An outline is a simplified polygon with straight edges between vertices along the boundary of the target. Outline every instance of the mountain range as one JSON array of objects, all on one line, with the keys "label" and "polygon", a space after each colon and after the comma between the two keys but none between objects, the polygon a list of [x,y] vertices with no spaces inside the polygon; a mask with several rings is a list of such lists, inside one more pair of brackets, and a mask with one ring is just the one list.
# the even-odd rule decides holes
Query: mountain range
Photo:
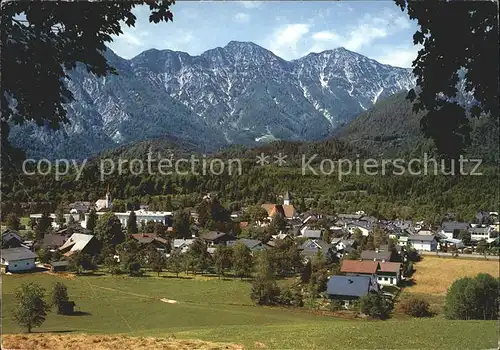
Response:
[{"label": "mountain range", "polygon": [[324,139],[358,115],[372,107],[376,102],[415,86],[415,79],[409,69],[385,65],[342,47],[318,53],[312,53],[290,62],[253,43],[232,41],[225,46],[209,50],[198,56],[192,56],[187,53],[168,50],[148,50],[129,60],[123,59],[108,49],[105,53],[106,59],[120,74],[98,78],[81,66],[69,72],[67,83],[76,100],[66,105],[70,122],[57,131],[50,131],[31,124],[13,127],[10,137],[13,144],[27,150],[31,157],[58,158],[84,158],[121,145],[158,138],[169,138],[181,140],[203,151],[215,150],[232,144],[255,145],[275,140],[311,141]]}]

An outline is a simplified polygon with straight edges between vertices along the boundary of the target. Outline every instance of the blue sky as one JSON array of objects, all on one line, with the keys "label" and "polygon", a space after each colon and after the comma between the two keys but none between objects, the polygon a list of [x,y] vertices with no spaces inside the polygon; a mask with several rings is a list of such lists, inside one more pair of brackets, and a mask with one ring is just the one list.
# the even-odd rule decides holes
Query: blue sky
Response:
[{"label": "blue sky", "polygon": [[319,52],[341,46],[387,64],[409,68],[418,48],[413,45],[412,37],[417,27],[416,22],[409,20],[408,16],[397,7],[393,1],[344,1],[340,2],[324,1],[187,1],[179,0],[172,8],[174,15],[174,22],[155,24],[148,22],[149,8],[144,6],[134,8],[137,18],[136,27],[123,26],[124,34],[114,38],[114,42],[109,45],[117,54],[125,58],[131,58],[143,51],[151,48],[184,51],[192,55],[198,55],[207,50],[219,46],[224,47],[230,40],[251,41],[270,50],[280,57],[289,60],[301,57],[311,52]]}]

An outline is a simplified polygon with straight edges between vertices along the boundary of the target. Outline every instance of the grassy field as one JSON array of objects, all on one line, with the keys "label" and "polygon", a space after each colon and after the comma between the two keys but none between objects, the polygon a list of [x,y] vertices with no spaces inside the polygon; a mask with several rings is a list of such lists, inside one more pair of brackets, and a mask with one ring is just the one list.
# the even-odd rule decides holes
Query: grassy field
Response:
[{"label": "grassy field", "polygon": [[[78,316],[63,316],[50,313],[42,327],[36,329],[37,332],[67,332],[97,334],[118,334],[140,337],[156,337],[182,339],[198,339],[207,341],[240,344],[247,348],[298,349],[393,348],[407,348],[476,349],[497,348],[497,322],[482,321],[472,322],[450,321],[437,317],[430,319],[396,319],[385,321],[347,320],[313,314],[305,311],[260,307],[254,306],[249,297],[250,282],[235,280],[222,280],[202,278],[190,279],[179,279],[168,277],[144,277],[140,278],[101,276],[64,277],[47,273],[3,276],[2,324],[4,333],[17,333],[23,331],[11,320],[11,310],[14,303],[13,291],[23,283],[34,281],[49,289],[54,281],[62,280],[68,287],[70,297],[77,303]],[[176,303],[164,303],[161,299],[175,299]]]},{"label": "grassy field", "polygon": [[498,261],[488,260],[482,260],[443,258],[428,256],[424,256],[422,260],[414,265],[416,270],[412,278],[412,285],[408,287],[404,288],[401,298],[407,298],[411,296],[417,296],[423,298],[429,302],[434,312],[441,312],[447,290],[456,279],[467,276],[473,277],[480,273],[487,273],[495,277],[499,275],[499,265]]},{"label": "grassy field", "polygon": [[472,277],[480,273],[487,273],[493,276],[499,276],[499,265],[498,261],[490,260],[476,260],[441,258],[437,257],[425,256],[422,261],[418,262],[415,266],[416,271],[413,276],[414,285],[406,290],[415,293],[420,293],[440,295],[445,295],[450,285],[457,279],[466,276]]}]

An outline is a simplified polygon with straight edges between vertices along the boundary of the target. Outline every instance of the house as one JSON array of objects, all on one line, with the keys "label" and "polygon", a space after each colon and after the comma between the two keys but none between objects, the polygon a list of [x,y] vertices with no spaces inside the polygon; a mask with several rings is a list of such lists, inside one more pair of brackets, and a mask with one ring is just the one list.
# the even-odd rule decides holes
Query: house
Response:
[{"label": "house", "polygon": [[380,268],[380,263],[376,261],[370,261],[366,260],[362,261],[358,260],[343,260],[341,266],[340,272],[344,273],[348,275],[364,275],[375,276]]},{"label": "house", "polygon": [[53,272],[66,271],[69,265],[69,262],[64,260],[62,261],[51,262],[50,265],[51,269],[50,267],[51,272]]},{"label": "house", "polygon": [[17,231],[11,230],[5,230],[2,234],[2,243],[1,247],[2,249],[15,248],[21,247],[23,243],[23,239],[19,234]]},{"label": "house", "polygon": [[64,243],[72,236],[68,235],[50,234],[45,234],[41,246],[44,249],[55,250],[59,248],[64,245]]},{"label": "house", "polygon": [[369,276],[331,276],[328,281],[326,295],[327,293],[329,299],[342,301],[345,308],[348,308],[351,303],[364,296],[367,296],[369,293],[378,291],[378,287],[372,280]]},{"label": "house", "polygon": [[385,286],[389,285],[394,286],[398,285],[401,279],[401,263],[391,262],[379,262],[380,269],[377,273],[377,282],[381,285]]},{"label": "house", "polygon": [[455,247],[453,248],[459,249],[464,248],[464,245],[462,241],[458,239],[454,239],[444,238],[445,239],[441,239],[439,243],[439,249],[442,250],[447,251],[447,248],[450,246]]},{"label": "house", "polygon": [[66,257],[72,254],[77,251],[92,255],[96,253],[100,250],[100,243],[95,236],[77,233],[74,233],[59,249]]},{"label": "house", "polygon": [[232,241],[236,241],[236,237],[228,233],[221,232],[217,231],[212,231],[201,234],[200,237],[210,246],[211,246],[219,244],[226,244],[227,246],[227,242]]},{"label": "house", "polygon": [[320,230],[307,229],[302,232],[302,237],[313,239],[321,239],[322,237],[322,231]]},{"label": "house", "polygon": [[364,222],[359,221],[355,222],[351,222],[346,225],[346,227],[348,231],[351,235],[355,233],[356,229],[361,231],[363,236],[369,236],[372,230],[371,226],[368,222]]},{"label": "house", "polygon": [[75,211],[78,213],[86,213],[90,210],[92,206],[91,202],[85,201],[77,201],[72,203],[68,206],[71,208],[70,212]]},{"label": "house", "polygon": [[285,204],[281,205],[266,203],[268,204],[262,204],[261,207],[266,210],[268,216],[268,220],[272,219],[274,215],[281,215],[287,219],[293,219],[297,217],[297,214],[295,209],[293,205],[289,204],[287,205]]},{"label": "house", "polygon": [[336,256],[336,252],[333,247],[333,246],[322,240],[318,239],[308,239],[298,248],[301,252],[302,256],[307,259],[311,259],[316,256],[320,251],[324,258],[328,260],[332,259]]},{"label": "house", "polygon": [[147,246],[152,247],[160,251],[162,251],[166,250],[168,245],[168,241],[167,240],[152,233],[141,233],[137,234],[131,234],[132,238],[136,240],[139,244]]},{"label": "house", "polygon": [[387,250],[381,250],[377,249],[375,250],[363,250],[361,253],[361,260],[378,261],[383,262],[387,262],[391,260],[392,252]]},{"label": "house", "polygon": [[1,257],[1,262],[5,269],[5,272],[18,272],[29,271],[35,269],[35,260],[37,256],[35,253],[24,247],[18,247],[14,248],[2,249],[0,253]]},{"label": "house", "polygon": [[184,253],[188,251],[190,246],[194,241],[194,239],[174,239],[172,243],[172,250],[177,249],[179,249],[181,253]]},{"label": "house", "polygon": [[411,235],[409,236],[408,237],[408,243],[412,245],[415,249],[425,251],[436,251],[437,247],[437,241],[435,236],[433,235]]},{"label": "house", "polygon": [[235,241],[228,241],[227,244],[229,246],[233,246],[239,243],[243,244],[244,245],[249,248],[251,252],[260,251],[260,250],[268,248],[269,246],[258,240],[242,238]]},{"label": "house", "polygon": [[360,220],[363,216],[363,214],[339,214],[336,216],[340,219],[345,220]]},{"label": "house", "polygon": [[491,239],[491,234],[492,230],[491,226],[487,225],[477,225],[479,226],[472,227],[470,228],[468,232],[469,232],[471,236],[471,240],[476,241],[480,241],[478,240],[484,239],[488,241]]},{"label": "house", "polygon": [[[455,239],[459,239],[460,237],[460,233],[466,232],[470,227],[469,223],[452,221],[446,221],[448,222],[443,222],[441,227],[439,231],[437,232],[447,238]],[[419,234],[420,236],[420,231]]]}]

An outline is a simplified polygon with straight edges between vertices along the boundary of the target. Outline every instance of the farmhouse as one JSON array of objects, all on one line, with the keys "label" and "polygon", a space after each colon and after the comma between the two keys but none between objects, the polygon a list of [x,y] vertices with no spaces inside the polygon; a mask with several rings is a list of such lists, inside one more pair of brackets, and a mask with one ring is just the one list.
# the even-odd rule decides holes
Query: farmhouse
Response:
[{"label": "farmhouse", "polygon": [[437,247],[437,241],[435,236],[433,235],[410,235],[408,238],[408,243],[410,243],[415,249],[425,251],[436,251]]},{"label": "farmhouse", "polygon": [[233,246],[239,243],[243,244],[244,245],[249,248],[251,252],[260,251],[260,250],[268,248],[269,246],[258,240],[242,238],[235,241],[228,241],[227,244],[229,246]]},{"label": "farmhouse", "polygon": [[66,256],[68,256],[72,254],[77,251],[80,251],[86,254],[93,254],[99,251],[100,245],[97,239],[92,235],[90,235],[75,233],[58,249]]},{"label": "farmhouse", "polygon": [[219,244],[223,244],[227,245],[227,242],[232,241],[236,241],[236,237],[230,234],[222,232],[216,231],[212,231],[205,233],[200,236],[208,245],[209,246],[213,246]]},{"label": "farmhouse", "polygon": [[348,307],[353,301],[357,300],[361,297],[368,295],[371,292],[375,292],[379,289],[374,286],[369,276],[331,276],[328,281],[327,288],[327,294],[330,299],[334,300],[338,300],[344,303],[344,307]]},{"label": "farmhouse", "polygon": [[361,260],[379,261],[382,262],[390,261],[392,253],[391,251],[383,250],[375,249],[377,250],[363,250],[361,253]]},{"label": "farmhouse", "polygon": [[35,268],[35,264],[36,254],[28,249],[23,247],[19,247],[15,248],[1,249],[1,263],[5,268],[5,272],[20,272],[32,270]]},{"label": "farmhouse", "polygon": [[389,262],[381,262],[379,265],[381,269],[377,273],[377,282],[381,285],[394,285],[392,286],[398,285],[401,279],[401,263]]},{"label": "farmhouse", "polygon": [[2,244],[1,246],[3,249],[20,247],[22,246],[23,240],[21,236],[16,231],[12,230],[7,230],[2,233]]},{"label": "farmhouse", "polygon": [[[452,239],[456,239],[460,238],[460,234],[461,232],[465,232],[470,228],[470,224],[463,222],[449,221],[447,222],[443,222],[440,230],[439,231],[440,234],[447,238]],[[419,231],[419,235],[421,234]]]},{"label": "farmhouse", "polygon": [[322,240],[316,239],[309,239],[303,243],[299,248],[299,249],[304,257],[310,259],[317,255],[320,251],[325,259],[329,259],[333,257],[335,253],[333,246]]}]

